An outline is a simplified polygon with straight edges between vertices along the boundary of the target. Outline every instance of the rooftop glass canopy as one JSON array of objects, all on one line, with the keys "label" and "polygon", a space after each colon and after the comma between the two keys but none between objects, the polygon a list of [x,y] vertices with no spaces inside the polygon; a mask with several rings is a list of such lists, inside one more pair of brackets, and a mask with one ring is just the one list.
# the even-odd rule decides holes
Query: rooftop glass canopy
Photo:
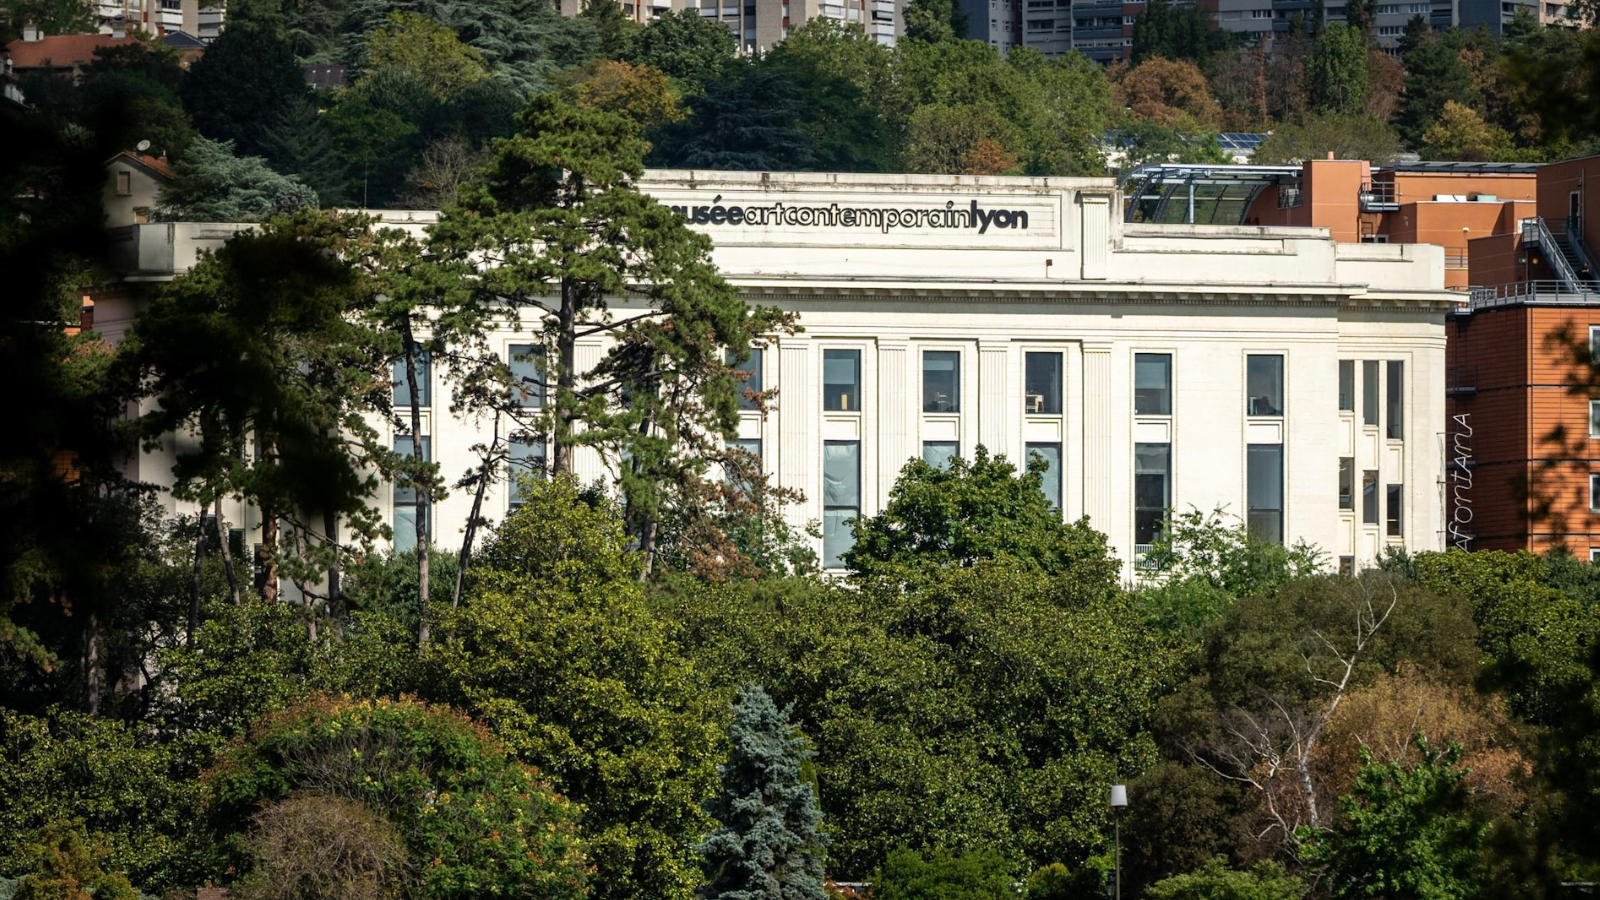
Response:
[{"label": "rooftop glass canopy", "polygon": [[1138,167],[1125,174],[1121,185],[1125,200],[1125,221],[1164,224],[1201,224],[1240,225],[1255,196],[1267,186],[1276,185],[1298,188],[1302,172],[1297,166],[1205,165],[1158,163]]}]

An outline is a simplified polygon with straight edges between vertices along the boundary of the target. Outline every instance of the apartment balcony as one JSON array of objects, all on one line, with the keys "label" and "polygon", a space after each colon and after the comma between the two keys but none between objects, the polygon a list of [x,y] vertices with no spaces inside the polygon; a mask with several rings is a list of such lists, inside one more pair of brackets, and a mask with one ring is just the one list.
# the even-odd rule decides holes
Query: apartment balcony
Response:
[{"label": "apartment balcony", "polygon": [[1391,212],[1400,209],[1396,193],[1396,185],[1392,182],[1367,182],[1362,185],[1359,195],[1360,207],[1362,212]]},{"label": "apartment balcony", "polygon": [[1600,287],[1591,283],[1582,285],[1576,289],[1566,282],[1555,280],[1534,280],[1494,286],[1477,286],[1469,288],[1469,305],[1456,311],[1457,315],[1473,313],[1497,308],[1517,306],[1600,307]]},{"label": "apartment balcony", "polygon": [[1074,27],[1071,32],[1073,40],[1103,40],[1123,37],[1121,25],[1110,26]]}]

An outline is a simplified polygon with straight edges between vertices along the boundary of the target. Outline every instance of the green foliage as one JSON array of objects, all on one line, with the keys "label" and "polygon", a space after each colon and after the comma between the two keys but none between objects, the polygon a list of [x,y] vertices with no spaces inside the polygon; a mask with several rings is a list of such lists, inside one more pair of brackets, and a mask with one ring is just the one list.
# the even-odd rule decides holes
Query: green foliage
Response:
[{"label": "green foliage", "polygon": [[1145,163],[1231,163],[1232,157],[1223,150],[1217,133],[1209,131],[1182,131],[1151,120],[1134,120],[1118,131],[1125,155],[1121,167],[1124,172]]},{"label": "green foliage", "polygon": [[624,15],[620,4],[595,0],[584,0],[580,14],[591,22],[597,35],[596,50],[600,57],[610,60],[620,59],[629,47],[638,26],[633,20]]},{"label": "green foliage", "polygon": [[639,559],[629,551],[615,508],[586,501],[567,477],[528,484],[523,506],[509,516],[475,568],[478,586],[462,608],[441,615],[429,664],[436,693],[483,719],[518,757],[545,772],[566,795],[581,804],[595,872],[595,894],[607,898],[689,898],[699,883],[693,843],[709,826],[699,802],[711,793],[720,731],[718,705],[674,645],[670,627],[650,613],[637,578]]},{"label": "green foliage", "polygon": [[1074,871],[1060,863],[1053,863],[1035,870],[1023,884],[1022,900],[1099,900],[1105,895],[1108,873],[1111,869],[1111,860],[1105,857],[1090,859],[1090,863]]},{"label": "green foliage", "polygon": [[958,854],[940,847],[921,852],[902,848],[889,853],[882,867],[872,879],[874,900],[1012,900],[1016,895],[1013,887],[1012,864],[994,850],[976,850]]},{"label": "green foliage", "polygon": [[1168,757],[1127,784],[1131,803],[1122,820],[1122,867],[1125,896],[1140,896],[1151,885],[1168,878],[1202,869],[1215,857],[1233,855],[1235,860],[1260,851],[1255,838],[1259,802],[1238,782],[1219,778],[1211,769],[1189,762],[1186,752],[1176,751],[1182,761],[1172,759]]},{"label": "green foliage", "polygon": [[1193,508],[1171,516],[1142,562],[1142,569],[1152,581],[1141,588],[1138,596],[1153,619],[1169,629],[1181,632],[1201,627],[1218,617],[1234,598],[1267,594],[1287,581],[1316,574],[1323,566],[1323,552],[1301,541],[1290,547],[1254,536],[1242,523],[1219,508],[1208,514]]},{"label": "green foliage", "polygon": [[1337,116],[1355,116],[1363,113],[1368,89],[1367,57],[1369,38],[1358,29],[1340,22],[1331,22],[1325,26],[1319,37],[1316,50],[1307,61],[1305,70],[1309,104],[1318,114]]},{"label": "green foliage", "polygon": [[1213,858],[1202,868],[1190,874],[1173,876],[1151,886],[1143,895],[1149,900],[1299,900],[1305,894],[1305,886],[1299,878],[1288,874],[1276,863],[1264,862],[1248,871],[1230,870],[1225,859]]},{"label": "green foliage", "polygon": [[142,886],[153,889],[189,882],[199,864],[191,825],[200,790],[193,761],[203,748],[183,739],[159,743],[149,729],[56,709],[42,718],[0,709],[0,791],[7,799],[0,807],[0,874],[19,875],[35,869],[38,851],[30,837],[41,828],[56,841],[81,842],[81,834],[62,823],[79,822],[96,835],[95,862],[113,871],[125,873]]},{"label": "green foliage", "polygon": [[1135,66],[1152,57],[1174,60],[1204,61],[1217,52],[1228,49],[1235,41],[1233,34],[1217,29],[1213,16],[1193,5],[1175,5],[1166,0],[1151,0],[1134,20],[1132,62]]},{"label": "green foliage", "polygon": [[585,896],[585,851],[575,832],[576,809],[469,720],[452,710],[409,701],[359,702],[318,697],[263,719],[244,743],[228,748],[207,775],[207,813],[213,828],[223,837],[240,833],[260,804],[284,801],[302,789],[355,801],[390,819],[417,863],[415,896],[427,898],[472,898],[499,894],[574,899]]},{"label": "green foliage", "polygon": [[[81,81],[65,100],[63,112],[79,124],[95,133],[96,139],[118,149],[133,149],[142,141],[150,141],[150,155],[180,158],[196,135],[179,98],[181,81],[184,75],[177,52],[158,43],[139,43],[95,49],[94,59],[84,67]],[[31,101],[39,100],[46,109],[63,93],[58,84],[54,90],[26,94]]]},{"label": "green foliage", "polygon": [[1452,101],[1465,106],[1473,105],[1475,98],[1471,73],[1461,58],[1459,32],[1451,32],[1441,37],[1430,37],[1408,51],[1405,57],[1406,77],[1403,101],[1394,125],[1408,147],[1421,146],[1423,136],[1444,113],[1446,103]]},{"label": "green foliage", "polygon": [[1436,752],[1419,733],[1416,741],[1422,759],[1410,770],[1397,763],[1372,764],[1369,750],[1361,748],[1362,765],[1353,791],[1339,801],[1345,821],[1325,832],[1306,829],[1302,835],[1304,858],[1309,865],[1325,867],[1330,893],[1337,900],[1378,896],[1402,900],[1462,900],[1478,896],[1483,863],[1481,851],[1490,824],[1475,820],[1466,807],[1471,791],[1465,782],[1469,770],[1458,767],[1461,749],[1457,744]]},{"label": "green foliage", "polygon": [[487,62],[481,53],[462,42],[454,31],[426,17],[410,13],[396,12],[390,14],[387,25],[367,35],[365,64],[367,73],[393,66],[406,69],[418,77],[441,101],[454,96],[471,84],[489,77]]},{"label": "green foliage", "polygon": [[686,9],[666,12],[653,18],[647,26],[634,32],[624,55],[629,62],[649,65],[665,73],[668,77],[686,82],[704,81],[721,77],[734,65],[737,40],[725,24],[704,18],[698,10]]},{"label": "green foliage", "polygon": [[41,33],[49,35],[85,33],[93,30],[97,23],[97,18],[93,10],[77,0],[12,0],[0,5],[0,44],[8,44],[21,38],[23,26],[31,23],[39,27]]},{"label": "green foliage", "polygon": [[1284,123],[1263,141],[1252,158],[1254,162],[1265,164],[1297,163],[1325,157],[1329,152],[1339,159],[1360,159],[1378,163],[1392,161],[1402,149],[1399,137],[1394,129],[1370,116],[1360,115],[1345,117],[1308,115],[1296,122]]},{"label": "green foliage", "polygon": [[1040,488],[1046,463],[1033,459],[1023,475],[1002,456],[992,458],[981,445],[970,463],[957,456],[943,469],[914,458],[902,471],[882,512],[855,525],[856,542],[843,558],[855,577],[862,580],[916,581],[946,567],[969,568],[985,564],[1068,577],[1088,594],[1109,592],[1115,583],[1118,568],[1108,555],[1104,538],[1084,521],[1065,523]]},{"label": "green foliage", "polygon": [[318,194],[297,178],[280,175],[268,166],[267,161],[257,156],[234,157],[232,142],[202,139],[194,142],[174,167],[177,177],[162,187],[157,200],[157,215],[167,221],[256,222],[319,206]]},{"label": "green foliage", "polygon": [[81,823],[55,822],[41,829],[27,851],[32,860],[31,871],[22,878],[12,900],[139,900],[140,896],[120,872],[105,873],[99,864],[106,851],[92,845],[91,840],[82,833]]},{"label": "green foliage", "polygon": [[183,104],[201,135],[218,142],[232,142],[244,156],[259,156],[267,151],[266,136],[269,128],[288,109],[308,94],[304,75],[288,42],[276,30],[232,22],[208,47],[204,55],[193,64],[182,86]]},{"label": "green foliage", "polygon": [[814,784],[804,779],[803,766],[812,756],[804,741],[762,688],[752,685],[741,690],[733,708],[729,760],[718,768],[723,788],[708,806],[709,814],[723,824],[700,845],[707,882],[703,897],[725,900],[823,900],[822,856],[824,843]]},{"label": "green foliage", "polygon": [[935,43],[968,39],[969,30],[967,13],[958,0],[910,0],[903,9],[904,34],[907,40]]},{"label": "green foliage", "polygon": [[1142,726],[1171,675],[1173,659],[1125,598],[1062,576],[985,565],[930,571],[914,590],[844,587],[794,581],[698,587],[666,600],[701,671],[726,690],[759,678],[779,702],[792,705],[794,720],[814,745],[823,812],[834,830],[829,864],[836,877],[864,880],[908,834],[947,847],[989,847],[1031,865],[1089,856],[1109,840],[1110,822],[1103,791],[1118,772],[1135,773],[1151,762],[1154,749]]},{"label": "green foliage", "polygon": [[735,68],[729,64],[730,77],[705,81],[700,92],[687,98],[690,117],[664,130],[655,153],[667,166],[696,169],[735,170],[803,171],[819,167],[814,137],[802,125],[810,110],[795,75],[773,67]]}]

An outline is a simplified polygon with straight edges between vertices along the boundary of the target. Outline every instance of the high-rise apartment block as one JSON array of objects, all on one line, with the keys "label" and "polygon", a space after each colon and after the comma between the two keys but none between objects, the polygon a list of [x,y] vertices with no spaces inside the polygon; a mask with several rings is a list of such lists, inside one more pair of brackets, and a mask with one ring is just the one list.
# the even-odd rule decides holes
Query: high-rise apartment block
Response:
[{"label": "high-rise apartment block", "polygon": [[[702,17],[723,22],[735,34],[741,52],[748,53],[769,49],[786,37],[795,28],[814,18],[823,17],[860,27],[880,43],[891,46],[903,31],[899,0],[620,0],[624,13],[642,24],[668,10],[696,10]],[[582,10],[583,0],[560,0],[560,11],[566,15],[576,15]]]},{"label": "high-rise apartment block", "polygon": [[94,7],[99,19],[102,33],[136,30],[159,36],[181,32],[208,43],[220,34],[224,17],[224,7],[220,4],[202,6],[201,0],[96,0]]}]

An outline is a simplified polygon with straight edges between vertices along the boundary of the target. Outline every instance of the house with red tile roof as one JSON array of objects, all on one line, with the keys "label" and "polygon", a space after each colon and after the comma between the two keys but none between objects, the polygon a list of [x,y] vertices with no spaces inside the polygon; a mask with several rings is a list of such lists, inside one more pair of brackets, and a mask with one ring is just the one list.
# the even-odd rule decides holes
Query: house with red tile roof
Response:
[{"label": "house with red tile roof", "polygon": [[93,60],[95,51],[101,48],[121,46],[138,43],[138,39],[124,34],[40,35],[34,27],[25,28],[23,37],[7,45],[5,49],[12,70],[18,75],[42,71],[75,78],[80,76],[83,67]]},{"label": "house with red tile roof", "polygon": [[161,187],[175,178],[176,174],[164,157],[157,157],[126,149],[106,162],[107,178],[103,203],[109,227],[149,223]]}]

